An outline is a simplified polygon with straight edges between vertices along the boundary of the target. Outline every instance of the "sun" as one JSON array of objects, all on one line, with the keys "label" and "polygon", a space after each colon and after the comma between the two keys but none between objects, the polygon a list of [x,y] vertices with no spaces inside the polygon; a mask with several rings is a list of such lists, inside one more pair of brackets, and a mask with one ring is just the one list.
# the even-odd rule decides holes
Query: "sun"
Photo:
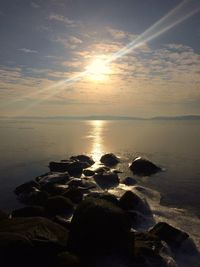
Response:
[{"label": "sun", "polygon": [[91,80],[96,81],[102,81],[106,80],[111,73],[111,68],[108,62],[108,59],[104,56],[101,56],[94,58],[91,62],[86,68],[87,75]]}]

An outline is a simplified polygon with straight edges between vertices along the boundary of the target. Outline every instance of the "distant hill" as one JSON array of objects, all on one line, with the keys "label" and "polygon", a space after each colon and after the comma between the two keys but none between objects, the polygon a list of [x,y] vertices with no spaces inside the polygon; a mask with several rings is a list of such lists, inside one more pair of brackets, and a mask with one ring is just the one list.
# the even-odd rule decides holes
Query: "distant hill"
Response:
[{"label": "distant hill", "polygon": [[119,116],[101,115],[94,115],[90,116],[62,116],[42,117],[27,117],[29,116],[12,117],[0,116],[0,120],[5,120],[9,119],[14,120],[147,120],[145,121],[154,120],[200,120],[200,115],[192,115],[172,116],[160,116],[148,118],[139,117],[125,116]]}]

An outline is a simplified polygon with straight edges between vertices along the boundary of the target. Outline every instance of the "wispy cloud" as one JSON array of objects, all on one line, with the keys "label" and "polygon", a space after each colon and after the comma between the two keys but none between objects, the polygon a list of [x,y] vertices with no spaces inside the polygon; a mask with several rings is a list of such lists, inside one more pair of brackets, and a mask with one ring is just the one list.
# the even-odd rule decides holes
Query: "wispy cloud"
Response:
[{"label": "wispy cloud", "polygon": [[63,23],[67,26],[72,27],[78,26],[79,24],[79,22],[72,20],[67,17],[60,14],[53,13],[49,15],[48,19],[54,21],[62,22]]},{"label": "wispy cloud", "polygon": [[25,53],[38,53],[38,51],[26,48],[21,48],[17,50],[24,52]]},{"label": "wispy cloud", "polygon": [[32,2],[30,3],[31,7],[36,8],[34,9],[40,8],[40,5],[35,2]]}]

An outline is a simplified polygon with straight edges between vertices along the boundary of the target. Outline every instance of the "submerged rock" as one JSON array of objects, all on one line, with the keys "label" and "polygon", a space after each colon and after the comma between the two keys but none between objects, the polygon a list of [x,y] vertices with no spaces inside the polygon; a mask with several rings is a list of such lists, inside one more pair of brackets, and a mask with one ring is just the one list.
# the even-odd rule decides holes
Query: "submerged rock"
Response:
[{"label": "submerged rock", "polygon": [[98,254],[115,249],[119,249],[126,248],[128,237],[129,231],[131,226],[128,218],[126,214],[120,208],[105,200],[93,198],[88,198],[83,200],[76,210],[72,219],[71,226],[69,245],[72,250],[81,254],[92,255],[91,253]]},{"label": "submerged rock", "polygon": [[103,155],[100,160],[100,162],[101,162],[107,166],[113,166],[119,163],[120,162],[118,158],[114,154],[110,153]]},{"label": "submerged rock", "polygon": [[110,188],[114,187],[118,185],[120,181],[118,175],[114,173],[110,172],[106,173],[100,173],[93,176],[94,179],[97,184],[103,189]]},{"label": "submerged rock", "polygon": [[36,177],[36,181],[41,185],[50,184],[65,184],[70,178],[70,177],[68,173],[68,172],[61,173],[49,172],[50,173],[46,173],[40,176]]},{"label": "submerged rock", "polygon": [[162,170],[161,169],[161,168],[155,165],[155,164],[148,160],[141,157],[139,157],[135,159],[129,167],[134,174],[141,176],[148,176],[156,173]]},{"label": "submerged rock", "polygon": [[171,247],[179,247],[182,243],[182,242],[186,240],[189,236],[188,234],[172,226],[165,222],[159,222],[149,231],[150,233],[155,235],[159,237],[160,239],[164,241]]},{"label": "submerged rock", "polygon": [[34,181],[30,181],[28,182],[27,182],[17,187],[16,188],[14,191],[16,195],[18,195],[26,193],[29,193],[34,190],[32,189],[34,188],[40,189],[40,184],[38,182]]}]

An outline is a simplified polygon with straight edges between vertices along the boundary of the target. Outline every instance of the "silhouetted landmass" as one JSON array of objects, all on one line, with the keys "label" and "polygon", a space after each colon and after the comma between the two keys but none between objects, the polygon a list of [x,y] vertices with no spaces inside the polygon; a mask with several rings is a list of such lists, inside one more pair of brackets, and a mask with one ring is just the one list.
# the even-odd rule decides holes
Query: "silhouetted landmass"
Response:
[{"label": "silhouetted landmass", "polygon": [[0,120],[11,120],[9,119],[16,120],[62,120],[147,120],[145,121],[152,120],[200,120],[200,115],[191,115],[171,116],[159,116],[146,118],[144,117],[125,116],[121,116],[101,115],[92,115],[90,116],[52,116],[46,117],[28,116],[12,117],[4,116],[0,116]]}]

